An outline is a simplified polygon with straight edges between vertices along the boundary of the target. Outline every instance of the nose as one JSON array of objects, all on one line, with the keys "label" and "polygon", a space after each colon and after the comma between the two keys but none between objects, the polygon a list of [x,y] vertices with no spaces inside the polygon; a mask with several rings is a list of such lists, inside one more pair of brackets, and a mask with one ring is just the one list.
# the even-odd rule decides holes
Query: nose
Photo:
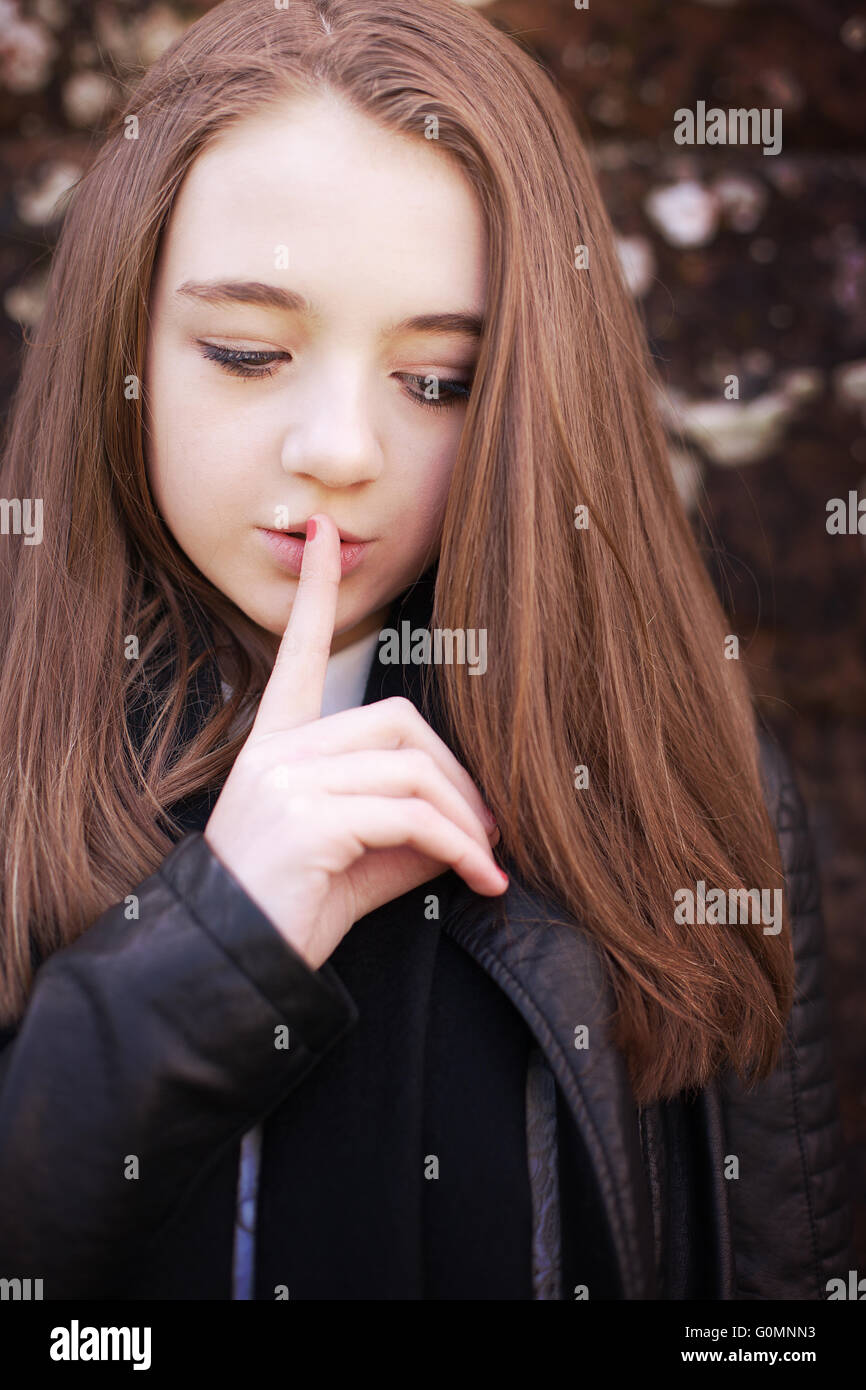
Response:
[{"label": "nose", "polygon": [[383,463],[380,445],[373,425],[371,391],[359,364],[347,365],[344,359],[314,372],[310,367],[298,396],[294,397],[292,419],[285,431],[281,460],[284,471],[296,477],[309,478],[335,490],[375,480],[381,474]]}]

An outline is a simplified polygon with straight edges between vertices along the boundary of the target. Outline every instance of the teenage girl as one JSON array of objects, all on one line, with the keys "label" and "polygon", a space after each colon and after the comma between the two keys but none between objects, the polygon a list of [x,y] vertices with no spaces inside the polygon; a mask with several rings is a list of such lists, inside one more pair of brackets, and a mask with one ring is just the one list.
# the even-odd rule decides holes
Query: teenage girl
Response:
[{"label": "teenage girl", "polygon": [[[822,936],[803,808],[784,764],[760,735],[739,662],[726,659],[726,625],[671,479],[651,364],[586,151],[551,77],[511,38],[455,0],[226,0],[194,23],[129,92],[67,207],[40,324],[27,348],[7,428],[2,495],[42,507],[43,537],[3,536],[0,635],[2,1050],[0,1057],[0,1274],[43,1279],[45,1298],[819,1298],[848,1267],[847,1219],[821,971]],[[382,631],[448,633],[451,660],[380,661]],[[702,884],[743,908],[734,921],[683,920],[677,896]],[[786,909],[775,930],[748,906],[782,888]],[[460,657],[483,631],[485,670]]]}]

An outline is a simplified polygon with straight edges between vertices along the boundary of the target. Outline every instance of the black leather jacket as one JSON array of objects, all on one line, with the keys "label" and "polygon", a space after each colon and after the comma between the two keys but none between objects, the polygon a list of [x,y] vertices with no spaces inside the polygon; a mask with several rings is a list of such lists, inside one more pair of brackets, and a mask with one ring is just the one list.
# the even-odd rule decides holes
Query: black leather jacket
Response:
[{"label": "black leather jacket", "polygon": [[[40,967],[25,1016],[0,1053],[0,1277],[43,1278],[44,1298],[133,1297],[120,1269],[145,1264],[149,1243],[172,1222],[178,1250],[202,1237],[182,1215],[197,1193],[217,1182],[214,1155],[221,1155],[224,1184],[212,1198],[227,1246],[233,1215],[239,1135],[278,1106],[357,1020],[357,1008],[329,963],[310,971],[194,830],[179,841],[155,873],[129,890],[139,900],[136,920],[121,901]],[[507,892],[509,927],[496,920],[495,901],[470,892],[452,870],[437,880],[437,893],[448,884],[444,929],[492,976],[523,1016],[538,1043],[527,1081],[527,1141],[532,1173],[534,1297],[574,1298],[563,1284],[563,1232],[557,1180],[557,1096],[575,1122],[597,1196],[592,1219],[612,1254],[622,1299],[824,1299],[828,1280],[853,1268],[840,1124],[828,1042],[818,885],[802,802],[782,755],[763,743],[766,784],[786,867],[796,961],[796,1000],[777,1072],[750,1094],[733,1077],[721,1077],[696,1098],[636,1108],[621,1057],[603,1038],[613,997],[591,934],[513,879]],[[138,1296],[230,1298],[226,1277],[208,1277],[205,1241],[200,1286],[141,1290]],[[292,1049],[263,1058],[259,1039],[280,1023],[291,1026]],[[387,667],[381,682],[369,681],[364,703],[393,692]],[[589,1025],[592,1048],[574,1047],[575,1020]],[[144,1182],[123,1176],[128,1155],[136,1155]],[[739,1158],[739,1178],[725,1178],[726,1154]]]}]

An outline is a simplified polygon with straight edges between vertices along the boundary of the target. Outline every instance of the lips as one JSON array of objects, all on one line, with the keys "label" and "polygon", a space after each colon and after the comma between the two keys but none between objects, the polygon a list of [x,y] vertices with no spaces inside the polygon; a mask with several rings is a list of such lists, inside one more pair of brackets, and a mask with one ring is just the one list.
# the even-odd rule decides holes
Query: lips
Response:
[{"label": "lips", "polygon": [[[307,531],[307,521],[287,528],[265,528],[277,531],[282,534],[287,534],[305,540]],[[354,544],[365,543],[366,539],[342,528],[338,528],[341,543]]]},{"label": "lips", "polygon": [[[262,541],[278,565],[294,577],[300,577],[306,548],[306,530],[300,526],[290,530],[267,528],[258,528]],[[340,556],[341,575],[345,577],[360,565],[374,543],[349,539],[350,533],[341,533]]]}]

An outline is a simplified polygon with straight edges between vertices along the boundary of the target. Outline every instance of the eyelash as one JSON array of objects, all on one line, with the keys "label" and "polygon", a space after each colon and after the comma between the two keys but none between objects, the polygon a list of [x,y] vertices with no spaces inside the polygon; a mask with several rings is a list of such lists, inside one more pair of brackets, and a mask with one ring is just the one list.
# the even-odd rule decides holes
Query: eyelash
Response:
[{"label": "eyelash", "polygon": [[[246,380],[272,376],[277,369],[275,358],[279,358],[280,354],[219,347],[211,344],[200,343],[203,355],[229,373]],[[456,379],[439,378],[439,387],[452,393],[449,399],[429,399],[410,390],[409,396],[420,405],[436,409],[448,408],[468,399],[470,394],[470,383]],[[424,383],[425,377],[405,373],[401,375],[411,381]]]}]

